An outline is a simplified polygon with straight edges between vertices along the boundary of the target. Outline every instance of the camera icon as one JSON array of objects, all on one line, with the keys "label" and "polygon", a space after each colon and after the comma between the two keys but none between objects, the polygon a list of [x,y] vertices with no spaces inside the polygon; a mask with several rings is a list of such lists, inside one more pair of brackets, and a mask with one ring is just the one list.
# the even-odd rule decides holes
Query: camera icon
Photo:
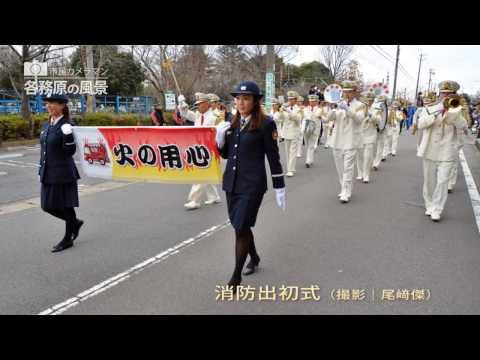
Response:
[{"label": "camera icon", "polygon": [[48,70],[47,63],[45,62],[25,62],[24,65],[24,76],[48,76]]}]

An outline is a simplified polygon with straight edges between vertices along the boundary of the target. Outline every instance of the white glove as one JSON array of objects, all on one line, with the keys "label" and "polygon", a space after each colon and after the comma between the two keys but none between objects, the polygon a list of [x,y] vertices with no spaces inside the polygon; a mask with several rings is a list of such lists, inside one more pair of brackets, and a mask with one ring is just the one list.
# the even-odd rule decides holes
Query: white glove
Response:
[{"label": "white glove", "polygon": [[185,101],[186,100],[184,96],[185,95],[179,95],[178,98],[178,102],[181,103]]},{"label": "white glove", "polygon": [[345,102],[341,102],[338,104],[338,108],[341,109],[345,110],[346,112],[349,109],[347,104]]},{"label": "white glove", "polygon": [[223,148],[225,144],[225,134],[227,130],[231,127],[231,123],[229,122],[224,121],[217,125],[216,130],[216,142],[219,149]]},{"label": "white glove", "polygon": [[280,188],[282,189],[275,189],[276,197],[276,201],[278,206],[284,211],[285,211],[286,207],[286,193],[285,188]]},{"label": "white glove", "polygon": [[72,131],[72,126],[69,124],[65,124],[61,126],[61,129],[64,135],[68,135],[72,134],[73,130]]}]

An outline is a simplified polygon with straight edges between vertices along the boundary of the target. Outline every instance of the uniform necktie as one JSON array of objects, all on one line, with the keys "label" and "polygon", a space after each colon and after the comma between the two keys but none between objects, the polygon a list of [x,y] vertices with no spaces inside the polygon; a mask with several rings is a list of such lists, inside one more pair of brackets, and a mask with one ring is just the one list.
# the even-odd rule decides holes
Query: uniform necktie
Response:
[{"label": "uniform necktie", "polygon": [[201,114],[201,124],[203,127],[204,119],[204,114]]},{"label": "uniform necktie", "polygon": [[243,117],[241,120],[241,128],[243,129],[245,127],[246,121]]}]

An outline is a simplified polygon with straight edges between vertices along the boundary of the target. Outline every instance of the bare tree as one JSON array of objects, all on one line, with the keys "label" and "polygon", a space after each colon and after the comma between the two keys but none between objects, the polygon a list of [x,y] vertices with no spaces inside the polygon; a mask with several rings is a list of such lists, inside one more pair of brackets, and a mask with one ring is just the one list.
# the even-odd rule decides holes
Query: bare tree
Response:
[{"label": "bare tree", "polygon": [[338,81],[345,76],[345,71],[348,64],[348,61],[353,53],[354,47],[353,45],[323,45],[320,50],[320,59],[323,64],[329,69],[332,75],[332,81]]},{"label": "bare tree", "polygon": [[180,45],[132,45],[130,48],[134,56],[141,64],[145,72],[145,76],[157,92],[162,101],[163,99],[164,92],[173,86],[173,80],[168,72],[164,68],[164,64],[168,59],[174,62],[178,59],[182,46]]},{"label": "bare tree", "polygon": [[[50,45],[9,45],[1,47],[0,62],[4,68],[8,71],[12,87],[21,99],[21,116],[28,121],[30,130],[29,133],[30,138],[33,138],[34,134],[34,123],[31,117],[29,106],[29,98],[24,89],[24,63],[33,61],[34,59],[44,62],[58,58],[57,52],[64,49],[73,47],[73,45],[62,45],[58,46]],[[14,78],[18,79],[16,82]]]}]

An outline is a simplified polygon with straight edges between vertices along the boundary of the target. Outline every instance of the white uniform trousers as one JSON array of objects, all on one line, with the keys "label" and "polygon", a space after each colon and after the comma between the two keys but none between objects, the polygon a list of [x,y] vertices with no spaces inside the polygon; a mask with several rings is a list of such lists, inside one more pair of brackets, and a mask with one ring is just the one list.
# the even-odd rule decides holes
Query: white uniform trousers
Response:
[{"label": "white uniform trousers", "polygon": [[354,166],[357,153],[357,149],[344,150],[342,149],[333,149],[334,160],[338,175],[341,188],[341,195],[350,198],[352,193],[353,188]]},{"label": "white uniform trousers", "polygon": [[393,131],[389,134],[385,134],[384,137],[384,145],[382,157],[385,158],[390,154],[391,154],[392,150]]},{"label": "white uniform trousers", "polygon": [[373,165],[375,152],[376,148],[376,143],[370,143],[368,144],[364,144],[362,149],[359,150],[357,154],[357,172],[358,176],[365,180],[369,181],[370,173],[371,169]]},{"label": "white uniform trousers", "polygon": [[375,156],[373,163],[373,166],[378,167],[383,157],[384,152],[384,148],[385,138],[386,137],[385,133],[378,133],[376,145],[376,149]]},{"label": "white uniform trousers", "polygon": [[392,131],[392,138],[391,153],[394,155],[396,155],[398,146],[398,142],[400,134],[400,127],[398,124],[397,127],[393,128]]},{"label": "white uniform trousers", "polygon": [[426,159],[423,160],[424,174],[423,194],[426,210],[430,211],[432,215],[440,216],[444,208],[448,194],[448,184],[452,170],[455,165],[455,162],[439,161],[434,161]]},{"label": "white uniform trousers", "polygon": [[298,157],[302,157],[303,153],[303,145],[304,135],[302,134],[300,134],[297,141],[297,152],[296,156]]},{"label": "white uniform trousers", "polygon": [[287,172],[290,172],[295,173],[296,171],[296,166],[297,146],[298,142],[297,139],[289,140],[285,139],[284,142],[285,143],[286,157]]},{"label": "white uniform trousers", "polygon": [[306,158],[307,159],[305,163],[310,165],[313,164],[314,160],[314,154],[318,139],[318,134],[311,134],[309,135],[305,135]]},{"label": "white uniform trousers", "polygon": [[456,184],[458,173],[459,159],[458,154],[455,163],[451,172],[448,184],[448,190],[453,190]]},{"label": "white uniform trousers", "polygon": [[197,204],[201,205],[203,194],[206,194],[208,201],[220,200],[220,196],[216,185],[210,184],[193,184],[188,197],[188,202],[194,202]]}]

